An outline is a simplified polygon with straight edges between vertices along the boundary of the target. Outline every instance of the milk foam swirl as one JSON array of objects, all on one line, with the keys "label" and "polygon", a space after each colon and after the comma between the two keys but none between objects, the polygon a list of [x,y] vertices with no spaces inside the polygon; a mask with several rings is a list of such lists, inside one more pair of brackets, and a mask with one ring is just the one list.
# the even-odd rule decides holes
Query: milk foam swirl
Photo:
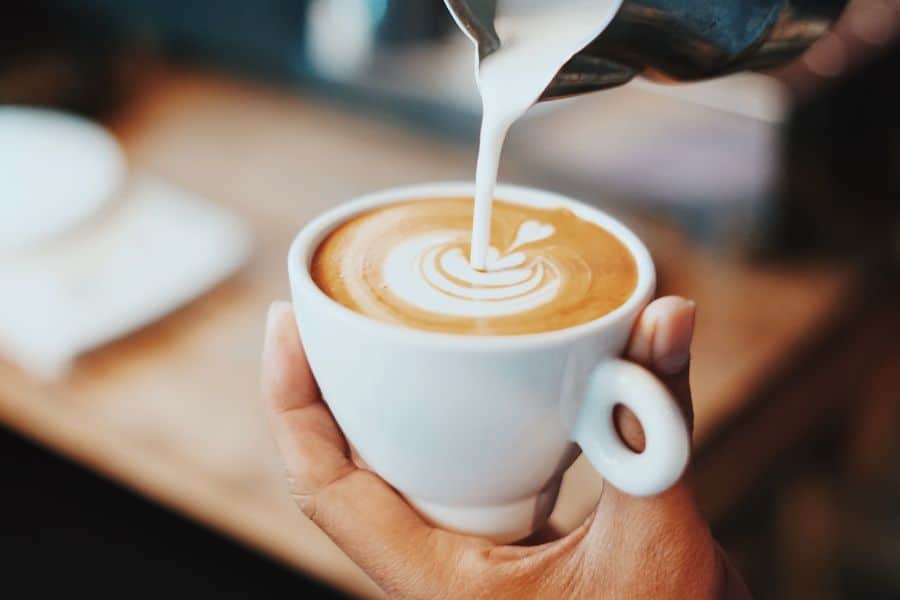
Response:
[{"label": "milk foam swirl", "polygon": [[554,226],[526,220],[519,228],[515,241],[502,255],[495,247],[489,248],[486,271],[472,269],[464,251],[469,232],[432,232],[403,241],[390,251],[383,266],[384,280],[389,290],[403,300],[426,311],[461,317],[493,317],[514,314],[531,310],[554,299],[561,288],[561,270],[550,260],[540,257],[529,258],[516,248],[553,236]]}]

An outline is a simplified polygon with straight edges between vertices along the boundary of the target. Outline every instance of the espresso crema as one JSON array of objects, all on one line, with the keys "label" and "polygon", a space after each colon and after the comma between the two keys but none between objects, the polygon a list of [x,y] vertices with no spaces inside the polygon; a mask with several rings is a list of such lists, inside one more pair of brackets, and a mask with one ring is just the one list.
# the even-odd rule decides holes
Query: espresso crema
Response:
[{"label": "espresso crema", "polygon": [[447,198],[402,202],[366,212],[337,227],[318,247],[309,269],[320,290],[344,306],[376,320],[425,330],[472,335],[509,335],[535,333],[563,329],[595,320],[622,305],[634,292],[637,282],[637,264],[626,246],[602,227],[580,218],[567,209],[540,209],[496,201],[494,205],[486,270],[472,269],[469,260],[473,206],[472,198]]}]

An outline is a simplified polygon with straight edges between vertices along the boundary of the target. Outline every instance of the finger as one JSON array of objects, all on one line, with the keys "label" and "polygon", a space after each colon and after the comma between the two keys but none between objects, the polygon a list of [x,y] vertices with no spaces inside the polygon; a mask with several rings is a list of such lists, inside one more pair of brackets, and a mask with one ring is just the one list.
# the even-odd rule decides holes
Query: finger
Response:
[{"label": "finger", "polygon": [[323,402],[305,357],[289,303],[274,303],[270,309],[263,355],[262,397],[272,432],[283,459],[293,495],[300,494],[303,489],[320,487],[353,469],[353,464],[347,459],[347,446],[344,438]]},{"label": "finger", "polygon": [[627,357],[645,366],[659,375],[667,377],[684,373],[689,363],[696,307],[693,301],[674,296],[668,296],[654,301],[644,310],[634,328],[626,352]]},{"label": "finger", "polygon": [[294,320],[290,303],[281,301],[273,303],[270,307],[267,319],[266,337],[263,349],[262,365],[263,369],[262,386],[263,390],[262,399],[269,414],[279,414],[291,410],[318,403],[320,399],[319,391],[311,372],[301,345],[297,328]]},{"label": "finger", "polygon": [[[346,455],[346,442],[321,399],[318,389],[304,355],[289,302],[277,302],[270,307],[263,356],[262,396],[269,422],[290,478],[302,471],[305,481],[312,480],[324,482],[348,467]],[[299,428],[308,434],[302,437],[295,436],[292,432]],[[297,452],[297,443],[310,447],[307,451]],[[314,461],[304,460],[309,453],[319,457]]]},{"label": "finger", "polygon": [[[628,358],[648,368],[658,376],[673,394],[685,416],[688,427],[692,429],[693,415],[689,381],[690,348],[693,335],[696,307],[694,302],[679,297],[671,296],[656,300],[644,310],[634,328],[626,353]],[[620,406],[615,409],[614,418],[621,436],[628,446],[636,451],[642,451],[644,447],[643,431],[637,419],[629,409]]]},{"label": "finger", "polygon": [[350,458],[349,448],[326,406],[322,402],[305,357],[290,306],[286,303],[277,303],[271,307],[264,351],[263,380],[263,396],[272,431],[284,461],[292,494],[301,510],[378,583],[385,589],[399,591],[410,582],[421,580],[425,575],[453,562],[453,555],[467,538],[434,530],[387,484],[371,472],[357,468]]}]

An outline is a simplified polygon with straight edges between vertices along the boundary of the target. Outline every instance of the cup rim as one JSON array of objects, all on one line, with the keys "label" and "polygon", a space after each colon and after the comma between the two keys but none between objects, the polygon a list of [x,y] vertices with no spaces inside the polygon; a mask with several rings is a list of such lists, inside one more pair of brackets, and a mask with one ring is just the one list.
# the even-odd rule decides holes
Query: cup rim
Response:
[{"label": "cup rim", "polygon": [[506,184],[497,185],[495,195],[499,200],[541,208],[565,207],[584,219],[603,227],[626,246],[637,264],[638,280],[634,291],[624,303],[609,313],[585,323],[553,331],[508,335],[475,335],[430,331],[379,321],[347,308],[324,293],[313,280],[309,268],[313,254],[325,237],[338,226],[367,210],[403,201],[418,200],[425,201],[447,197],[474,196],[474,182],[448,181],[395,187],[363,195],[324,212],[304,226],[295,237],[288,252],[288,271],[295,307],[299,297],[317,304],[332,317],[351,324],[362,332],[402,342],[447,347],[459,347],[471,350],[494,350],[527,349],[556,345],[607,329],[617,323],[634,317],[650,300],[655,292],[656,280],[655,268],[649,251],[636,234],[618,220],[601,210],[582,202],[556,193],[528,187]]}]

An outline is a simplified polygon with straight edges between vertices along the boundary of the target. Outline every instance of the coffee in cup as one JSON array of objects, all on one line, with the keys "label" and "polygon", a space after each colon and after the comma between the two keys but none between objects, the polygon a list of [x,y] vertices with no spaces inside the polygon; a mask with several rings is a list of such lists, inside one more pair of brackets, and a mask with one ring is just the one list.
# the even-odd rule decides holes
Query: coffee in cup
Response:
[{"label": "coffee in cup", "polygon": [[621,241],[598,224],[581,218],[565,207],[543,208],[496,201],[493,210],[491,241],[485,271],[473,269],[469,261],[473,200],[466,197],[448,197],[395,203],[365,212],[336,227],[319,246],[309,267],[314,281],[329,297],[356,312],[376,320],[422,330],[471,335],[517,335],[560,330],[593,321],[620,307],[634,292],[638,280],[636,260]]}]

